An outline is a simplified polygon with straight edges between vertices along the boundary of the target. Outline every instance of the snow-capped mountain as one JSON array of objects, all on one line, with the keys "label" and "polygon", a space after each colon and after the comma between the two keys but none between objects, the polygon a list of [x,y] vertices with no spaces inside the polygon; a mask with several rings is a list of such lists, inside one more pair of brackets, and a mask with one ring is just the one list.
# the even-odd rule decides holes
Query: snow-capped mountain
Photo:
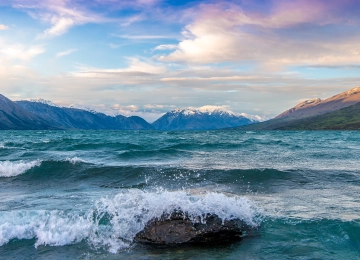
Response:
[{"label": "snow-capped mountain", "polygon": [[96,114],[101,113],[93,109],[86,107],[84,107],[76,105],[71,105],[66,108],[72,108],[86,111],[91,113]]},{"label": "snow-capped mountain", "polygon": [[99,113],[101,113],[97,111],[87,107],[84,107],[76,105],[72,105],[64,107],[65,106],[59,106],[52,102],[53,101],[42,99],[43,98],[39,98],[37,99],[30,99],[29,102],[36,103],[38,103],[48,105],[53,107],[66,108],[72,108],[82,110],[95,114]]},{"label": "snow-capped mountain", "polygon": [[255,119],[251,119],[243,115],[235,113],[229,110],[222,107],[212,106],[204,106],[199,108],[180,108],[172,110],[168,112],[161,117],[152,124],[153,127],[158,130],[194,130],[217,129],[230,127],[241,126],[250,124],[260,121]]},{"label": "snow-capped mountain", "polygon": [[31,99],[28,101],[33,102],[49,105],[50,106],[58,107],[60,107],[51,101],[40,98],[38,99]]}]

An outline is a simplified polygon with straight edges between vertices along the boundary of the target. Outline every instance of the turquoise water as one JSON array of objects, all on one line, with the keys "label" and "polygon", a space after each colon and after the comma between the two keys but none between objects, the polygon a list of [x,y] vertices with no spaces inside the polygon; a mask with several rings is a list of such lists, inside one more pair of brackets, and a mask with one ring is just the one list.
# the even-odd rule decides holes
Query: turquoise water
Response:
[{"label": "turquoise water", "polygon": [[[0,259],[224,259],[360,259],[360,131],[248,132],[240,131],[0,131]],[[132,240],[149,219],[179,207],[193,215],[214,213],[223,218],[241,218],[254,228],[240,241],[229,244],[202,246],[152,247],[135,244]]]}]

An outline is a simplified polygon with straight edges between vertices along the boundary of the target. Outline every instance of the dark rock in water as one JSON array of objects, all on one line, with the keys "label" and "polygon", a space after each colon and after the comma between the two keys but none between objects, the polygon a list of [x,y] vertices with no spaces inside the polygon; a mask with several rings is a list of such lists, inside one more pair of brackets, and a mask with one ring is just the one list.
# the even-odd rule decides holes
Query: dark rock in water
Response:
[{"label": "dark rock in water", "polygon": [[241,239],[245,232],[246,226],[241,220],[226,220],[223,222],[221,218],[214,214],[208,214],[204,217],[202,223],[200,217],[192,218],[180,211],[176,211],[169,215],[169,214],[150,220],[142,231],[136,234],[135,241],[140,243],[170,245],[170,244],[193,243],[204,243],[227,242]]}]

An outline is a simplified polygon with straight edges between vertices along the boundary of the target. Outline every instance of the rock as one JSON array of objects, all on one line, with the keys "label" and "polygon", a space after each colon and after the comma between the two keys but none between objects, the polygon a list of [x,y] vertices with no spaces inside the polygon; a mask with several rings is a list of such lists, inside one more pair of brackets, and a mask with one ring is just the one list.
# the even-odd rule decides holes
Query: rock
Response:
[{"label": "rock", "polygon": [[246,224],[239,220],[226,220],[223,222],[221,218],[214,214],[207,214],[204,218],[202,223],[200,216],[195,218],[190,218],[187,214],[180,211],[176,211],[171,214],[164,214],[159,218],[155,218],[149,221],[143,230],[136,234],[135,241],[141,243],[166,245],[186,243],[207,243],[224,242],[238,240],[243,236],[246,229]]}]

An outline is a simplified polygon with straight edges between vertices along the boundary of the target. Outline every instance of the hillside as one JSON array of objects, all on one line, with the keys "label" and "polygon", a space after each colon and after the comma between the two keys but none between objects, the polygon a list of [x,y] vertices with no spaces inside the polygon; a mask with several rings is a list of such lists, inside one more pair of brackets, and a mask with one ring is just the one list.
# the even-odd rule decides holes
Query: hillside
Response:
[{"label": "hillside", "polygon": [[131,130],[152,129],[151,125],[141,118],[136,116],[126,117],[121,115],[115,116],[109,116],[102,113],[75,108],[58,107],[48,102],[40,101],[42,102],[28,101],[16,101],[16,104],[20,106],[25,110],[30,112],[36,115],[55,127],[63,129],[101,129],[124,130]]},{"label": "hillside", "polygon": [[317,116],[298,120],[285,126],[277,128],[279,130],[360,130],[360,103],[332,112]]},{"label": "hillside", "polygon": [[251,125],[238,128],[236,129],[249,130],[315,130],[338,129],[359,129],[358,125],[360,120],[360,86],[341,93],[324,100],[318,99],[308,100],[299,104],[292,108],[282,113],[273,119]]},{"label": "hillside", "polygon": [[286,118],[292,118],[297,119],[314,116],[331,112],[353,105],[360,102],[360,87],[356,87],[344,92],[338,94],[327,99],[323,100],[319,98],[315,99],[307,100],[286,111],[275,117],[275,119]]},{"label": "hillside", "polygon": [[41,118],[27,111],[17,104],[4,96],[0,94],[0,130],[20,130],[27,129],[31,130],[48,129],[53,129],[53,127]]}]

